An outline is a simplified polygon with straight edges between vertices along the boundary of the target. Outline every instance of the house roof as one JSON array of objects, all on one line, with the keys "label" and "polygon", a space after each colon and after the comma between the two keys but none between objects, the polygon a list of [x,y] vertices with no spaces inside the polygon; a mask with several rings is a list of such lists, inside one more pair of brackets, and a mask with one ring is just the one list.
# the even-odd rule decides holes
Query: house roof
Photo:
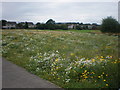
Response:
[{"label": "house roof", "polygon": [[27,22],[29,26],[30,25],[34,25],[33,22]]},{"label": "house roof", "polygon": [[8,22],[5,24],[16,24],[16,22]]},{"label": "house roof", "polygon": [[18,23],[25,24],[25,22],[24,22],[20,22]]}]

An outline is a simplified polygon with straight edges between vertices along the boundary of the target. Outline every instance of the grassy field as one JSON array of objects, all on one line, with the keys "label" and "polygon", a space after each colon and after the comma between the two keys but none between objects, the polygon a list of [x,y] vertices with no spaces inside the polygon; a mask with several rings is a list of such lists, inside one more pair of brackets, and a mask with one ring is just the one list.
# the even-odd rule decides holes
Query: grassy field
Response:
[{"label": "grassy field", "polygon": [[[65,30],[67,31],[59,30],[8,30],[2,30],[2,51],[3,57],[22,67],[23,67],[30,72],[40,77],[50,81],[56,84],[61,87],[66,88],[113,88],[118,87],[118,63],[120,63],[118,56],[118,36],[110,36],[100,33],[100,31],[90,30],[69,30],[71,31]],[[96,34],[99,33],[101,34]]]}]

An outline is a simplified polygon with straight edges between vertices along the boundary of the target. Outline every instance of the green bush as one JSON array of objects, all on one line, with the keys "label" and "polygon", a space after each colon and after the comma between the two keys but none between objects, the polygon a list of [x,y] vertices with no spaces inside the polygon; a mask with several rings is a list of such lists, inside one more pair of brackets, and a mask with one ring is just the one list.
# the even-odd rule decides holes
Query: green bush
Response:
[{"label": "green bush", "polygon": [[103,32],[112,33],[116,33],[120,32],[120,26],[117,20],[110,16],[111,17],[108,17],[102,20],[101,31]]}]

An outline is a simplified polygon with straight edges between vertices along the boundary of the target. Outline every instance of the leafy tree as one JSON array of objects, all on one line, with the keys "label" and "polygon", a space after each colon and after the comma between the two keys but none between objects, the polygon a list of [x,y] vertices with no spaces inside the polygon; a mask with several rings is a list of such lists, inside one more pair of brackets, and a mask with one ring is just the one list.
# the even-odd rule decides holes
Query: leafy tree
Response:
[{"label": "leafy tree", "polygon": [[110,16],[111,17],[108,17],[102,20],[101,31],[104,32],[109,32],[107,33],[111,32],[109,33],[115,33],[120,32],[119,23],[118,24],[117,20]]},{"label": "leafy tree", "polygon": [[61,29],[61,25],[56,24],[55,27],[55,29]]},{"label": "leafy tree", "polygon": [[68,30],[68,28],[67,24],[56,24],[55,26],[55,30],[56,29]]},{"label": "leafy tree", "polygon": [[45,29],[49,29],[53,30],[56,29],[56,25],[54,24],[45,24]]},{"label": "leafy tree", "polygon": [[36,26],[40,25],[39,21],[37,24],[36,22]]},{"label": "leafy tree", "polygon": [[24,29],[28,29],[28,24],[29,23],[25,22]]},{"label": "leafy tree", "polygon": [[99,24],[95,23],[93,23],[91,24],[97,26]]},{"label": "leafy tree", "polygon": [[46,29],[46,24],[37,23],[36,26],[37,29]]},{"label": "leafy tree", "polygon": [[81,25],[83,25],[82,21],[80,24]]},{"label": "leafy tree", "polygon": [[62,24],[60,29],[67,30],[68,30],[68,26],[66,24]]},{"label": "leafy tree", "polygon": [[50,19],[45,23],[48,24],[55,24],[55,21],[51,19]]},{"label": "leafy tree", "polygon": [[76,28],[78,30],[82,30],[81,26],[79,25],[77,25]]},{"label": "leafy tree", "polygon": [[55,27],[55,21],[51,19],[49,19],[46,23],[46,27],[44,28],[49,29],[55,29],[56,25]]},{"label": "leafy tree", "polygon": [[37,23],[36,25],[36,29],[39,29],[40,23]]},{"label": "leafy tree", "polygon": [[2,26],[6,26],[7,21],[5,20],[1,20],[2,22]]},{"label": "leafy tree", "polygon": [[17,28],[23,29],[24,27],[22,23],[19,23],[15,26],[17,26]]}]

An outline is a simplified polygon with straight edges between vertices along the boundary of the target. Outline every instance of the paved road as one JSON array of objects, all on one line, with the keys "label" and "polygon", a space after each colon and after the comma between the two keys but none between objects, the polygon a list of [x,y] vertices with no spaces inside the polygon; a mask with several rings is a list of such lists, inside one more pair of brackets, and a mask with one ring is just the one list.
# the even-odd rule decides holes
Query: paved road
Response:
[{"label": "paved road", "polygon": [[29,73],[24,69],[4,59],[2,61],[3,70],[2,79],[2,87],[5,88],[59,88],[59,90],[60,90],[60,88],[52,83],[48,81],[42,79],[34,75]]}]

